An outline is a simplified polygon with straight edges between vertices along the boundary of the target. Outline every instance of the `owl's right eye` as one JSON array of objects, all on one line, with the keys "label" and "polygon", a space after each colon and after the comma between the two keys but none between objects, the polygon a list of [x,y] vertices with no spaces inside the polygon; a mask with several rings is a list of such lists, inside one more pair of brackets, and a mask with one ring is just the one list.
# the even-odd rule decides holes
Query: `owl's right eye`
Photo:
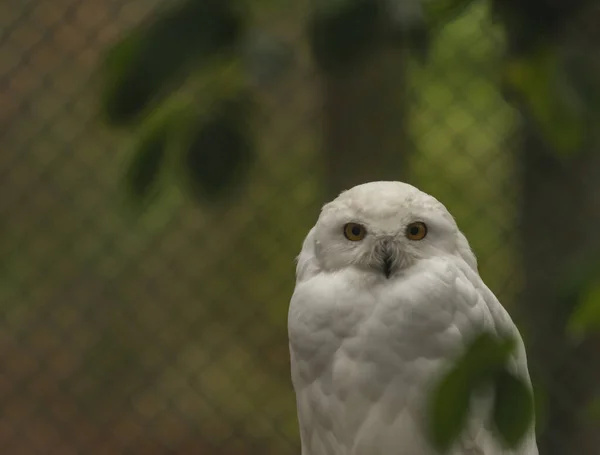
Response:
[{"label": "owl's right eye", "polygon": [[353,241],[359,241],[363,239],[366,235],[366,231],[365,227],[360,224],[356,223],[348,223],[344,225],[344,235],[348,240]]}]

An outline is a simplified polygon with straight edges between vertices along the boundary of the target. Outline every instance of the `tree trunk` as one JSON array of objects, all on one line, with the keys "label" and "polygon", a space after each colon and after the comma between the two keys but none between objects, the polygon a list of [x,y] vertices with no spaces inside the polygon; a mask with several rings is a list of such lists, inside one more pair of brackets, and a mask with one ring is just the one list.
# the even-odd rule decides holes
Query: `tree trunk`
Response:
[{"label": "tree trunk", "polygon": [[401,180],[406,174],[405,164],[408,146],[405,123],[407,100],[405,88],[406,57],[401,49],[381,49],[370,56],[368,60],[340,75],[329,75],[324,77],[323,86],[324,135],[325,187],[327,197],[332,198],[336,196],[342,191],[360,183],[375,180]]},{"label": "tree trunk", "polygon": [[565,326],[574,302],[561,301],[560,289],[567,277],[571,276],[575,264],[600,246],[600,150],[588,150],[570,159],[562,159],[542,141],[531,122],[525,120],[521,133],[523,139],[520,152],[521,175],[520,234],[522,242],[520,248],[525,277],[525,284],[519,308],[524,318],[525,333],[527,337],[531,370],[543,380],[543,390],[547,395],[547,407],[542,418],[543,431],[539,437],[540,454],[551,455],[577,454],[582,455],[597,455],[600,441],[591,421],[585,417],[585,410],[597,392],[600,381],[600,346],[597,341],[589,340],[577,346],[570,343],[565,334]]}]

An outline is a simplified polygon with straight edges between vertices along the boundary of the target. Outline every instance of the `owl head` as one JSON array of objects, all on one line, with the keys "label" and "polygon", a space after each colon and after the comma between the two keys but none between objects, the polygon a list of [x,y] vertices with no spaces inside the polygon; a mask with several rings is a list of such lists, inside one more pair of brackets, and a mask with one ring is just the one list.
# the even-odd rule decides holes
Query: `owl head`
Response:
[{"label": "owl head", "polygon": [[400,182],[381,181],[362,184],[343,192],[335,199],[323,207],[317,222],[306,240],[314,254],[318,268],[322,270],[333,271],[351,267],[389,279],[393,278],[421,260],[444,255],[454,255],[464,260],[471,267],[476,270],[476,260],[465,237],[458,228],[455,221],[443,204],[431,196],[408,184]]}]

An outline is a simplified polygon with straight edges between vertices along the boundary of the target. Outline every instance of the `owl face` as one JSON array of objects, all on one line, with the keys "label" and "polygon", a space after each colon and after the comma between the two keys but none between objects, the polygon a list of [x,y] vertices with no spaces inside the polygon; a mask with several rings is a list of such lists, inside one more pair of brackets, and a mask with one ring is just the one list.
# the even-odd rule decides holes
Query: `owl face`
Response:
[{"label": "owl face", "polygon": [[333,201],[324,206],[315,229],[315,254],[323,269],[333,271],[353,267],[391,279],[420,260],[446,254],[460,254],[463,238],[454,220],[445,207],[434,198],[407,184],[396,182],[374,182],[355,187],[343,193]]}]

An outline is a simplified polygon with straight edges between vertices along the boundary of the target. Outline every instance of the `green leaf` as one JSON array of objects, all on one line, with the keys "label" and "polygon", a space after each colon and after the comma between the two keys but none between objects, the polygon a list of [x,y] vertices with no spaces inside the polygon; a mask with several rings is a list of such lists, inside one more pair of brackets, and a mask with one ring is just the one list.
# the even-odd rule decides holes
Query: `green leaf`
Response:
[{"label": "green leaf", "polygon": [[557,297],[557,303],[564,317],[565,324],[564,329],[571,342],[576,344],[582,341],[591,332],[597,331],[599,327],[597,308],[600,304],[598,300],[598,288],[600,284],[600,252],[596,249],[591,249],[565,265],[564,279],[559,283],[555,292]]},{"label": "green leaf", "polygon": [[506,63],[503,76],[504,84],[511,96],[516,98],[517,102],[524,105],[529,114],[537,125],[544,138],[563,156],[571,155],[582,147],[585,138],[584,103],[568,76],[558,51],[550,48],[544,48],[532,54],[512,58]]},{"label": "green leaf", "polygon": [[567,333],[575,340],[582,340],[589,332],[600,332],[600,279],[597,278],[588,285],[581,293],[576,307],[569,319],[567,326]]},{"label": "green leaf", "polygon": [[183,159],[182,163],[192,194],[201,200],[218,199],[239,186],[247,169],[254,157],[250,134],[246,125],[248,118],[244,100],[225,101],[208,115],[199,117],[196,122],[191,124],[190,134],[183,151]]},{"label": "green leaf", "polygon": [[504,367],[515,346],[515,340],[511,338],[498,338],[486,332],[483,332],[471,341],[461,361],[467,371],[473,387],[476,387],[492,379],[495,374]]},{"label": "green leaf", "polygon": [[136,203],[144,202],[148,202],[157,195],[158,182],[166,160],[166,156],[171,136],[170,124],[167,117],[162,122],[147,128],[136,145],[134,154],[131,162],[128,167],[125,181],[128,193]]},{"label": "green leaf", "polygon": [[134,67],[142,42],[142,37],[140,33],[133,33],[114,46],[106,55],[103,67],[103,91],[101,99],[102,105],[102,113],[109,124],[117,125],[127,121],[139,110],[139,106],[146,104],[153,88],[149,82],[138,77],[139,70]]},{"label": "green leaf", "polygon": [[468,376],[468,372],[463,366],[458,366],[451,370],[443,379],[432,395],[430,415],[430,439],[433,445],[439,450],[443,452],[447,451],[452,445],[461,432],[466,422],[469,410],[469,405],[471,393],[470,380]]},{"label": "green leaf", "polygon": [[444,377],[432,395],[430,415],[430,430],[432,443],[441,451],[447,451],[460,434],[464,426],[468,412],[471,394],[480,387],[494,380],[495,376],[504,369],[507,360],[514,348],[514,339],[495,337],[485,331],[473,339],[462,356],[456,362],[453,369]]},{"label": "green leaf", "polygon": [[505,369],[497,373],[495,380],[495,398],[493,412],[493,420],[497,431],[500,438],[509,448],[513,449],[517,447],[529,430],[533,422],[534,410],[533,396],[530,389],[524,381],[507,370]]},{"label": "green leaf", "polygon": [[162,12],[153,22],[140,27],[110,50],[105,58],[103,72],[104,76],[103,109],[106,119],[110,124],[119,125],[133,121],[155,100],[167,94],[172,85],[182,79],[190,68],[209,63],[212,58],[234,48],[241,35],[243,20],[232,0],[186,0]]},{"label": "green leaf", "polygon": [[380,2],[372,0],[346,0],[337,2],[326,7],[316,8],[310,21],[308,31],[311,50],[317,65],[326,72],[333,72],[344,71],[361,61],[381,43],[381,27],[384,14]]}]

